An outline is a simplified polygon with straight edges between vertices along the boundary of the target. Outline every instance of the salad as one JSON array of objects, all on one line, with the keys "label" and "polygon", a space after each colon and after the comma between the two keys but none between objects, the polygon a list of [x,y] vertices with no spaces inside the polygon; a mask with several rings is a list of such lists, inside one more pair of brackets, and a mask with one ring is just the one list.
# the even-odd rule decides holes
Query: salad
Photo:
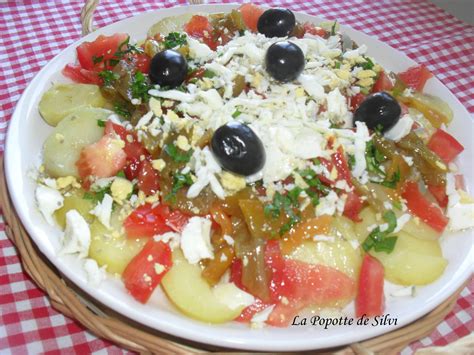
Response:
[{"label": "salad", "polygon": [[474,227],[474,200],[467,194],[455,161],[464,148],[446,129],[454,115],[442,99],[423,93],[423,88],[432,75],[424,66],[415,66],[401,73],[391,73],[366,54],[367,46],[355,43],[339,29],[338,23],[299,23],[290,10],[245,4],[229,13],[189,14],[163,19],[149,29],[147,37],[135,43],[127,34],[102,35],[77,47],[77,63],[65,63],[62,74],[73,83],[55,84],[42,96],[38,112],[53,129],[44,146],[35,195],[38,208],[48,222],[63,229],[58,255],[73,254],[82,259],[89,283],[98,287],[106,275],[120,278],[131,297],[144,304],[160,288],[182,314],[209,323],[236,321],[261,326],[287,327],[299,312],[341,309],[354,301],[356,316],[376,316],[384,313],[384,286],[391,285],[391,296],[414,297],[416,288],[439,279],[447,264],[439,244],[442,234]]}]

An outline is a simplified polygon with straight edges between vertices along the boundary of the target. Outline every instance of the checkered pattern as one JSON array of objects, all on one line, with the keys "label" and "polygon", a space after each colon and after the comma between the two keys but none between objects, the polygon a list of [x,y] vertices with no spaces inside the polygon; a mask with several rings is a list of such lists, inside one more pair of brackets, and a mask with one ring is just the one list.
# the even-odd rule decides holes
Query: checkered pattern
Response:
[{"label": "checkered pattern", "polygon": [[[352,1],[347,0],[329,1],[276,1],[258,2],[270,6],[280,6],[338,21],[378,38],[408,55],[416,61],[424,64],[454,93],[470,112],[474,114],[474,75],[473,58],[474,28],[448,14],[427,1]],[[0,152],[2,152],[7,126],[15,105],[24,89],[36,73],[51,59],[68,45],[80,37],[79,14],[83,1],[16,0],[7,2],[0,1]],[[44,293],[37,288],[22,270],[16,251],[5,235],[3,220],[0,215],[0,353],[86,353],[90,352],[120,354],[125,352],[106,341],[96,338],[79,325],[52,309]],[[431,345],[444,345],[474,331],[474,324],[472,306],[474,302],[474,281],[461,294],[454,309],[431,335],[405,349],[402,353],[409,354],[418,348]],[[102,0],[97,12],[96,23],[99,27],[145,11],[185,4],[185,0],[148,1],[128,0]]]}]

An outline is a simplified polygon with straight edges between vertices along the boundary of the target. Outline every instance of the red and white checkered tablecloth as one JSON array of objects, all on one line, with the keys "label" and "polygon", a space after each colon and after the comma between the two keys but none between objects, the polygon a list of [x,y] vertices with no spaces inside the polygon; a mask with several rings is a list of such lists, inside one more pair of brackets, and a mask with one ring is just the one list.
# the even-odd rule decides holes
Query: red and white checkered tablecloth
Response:
[{"label": "red and white checkered tablecloth", "polygon": [[[459,20],[427,1],[375,1],[340,0],[336,1],[287,1],[272,0],[258,3],[273,6],[280,6],[338,21],[373,36],[405,53],[419,63],[423,63],[455,94],[470,113],[474,113],[474,27]],[[0,153],[3,149],[8,122],[23,91],[35,74],[51,59],[69,44],[80,38],[81,28],[79,16],[83,1],[73,1],[17,0],[0,2]],[[53,309],[45,296],[23,271],[15,249],[5,235],[3,219],[0,214],[0,353],[86,353],[95,352],[119,354],[126,352],[111,343],[94,336],[77,323],[65,317]],[[401,353],[408,354],[423,346],[447,344],[474,331],[473,309],[474,299],[474,281],[463,290],[453,310],[430,336],[410,345]],[[100,27],[145,11],[186,4],[185,0],[149,1],[127,0],[102,0],[96,12],[96,24]]]}]

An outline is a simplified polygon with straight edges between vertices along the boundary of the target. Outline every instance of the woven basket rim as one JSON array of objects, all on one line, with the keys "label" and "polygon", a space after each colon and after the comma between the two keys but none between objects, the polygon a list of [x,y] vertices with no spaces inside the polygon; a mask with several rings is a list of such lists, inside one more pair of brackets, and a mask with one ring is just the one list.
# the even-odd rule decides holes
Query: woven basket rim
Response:
[{"label": "woven basket rim", "polygon": [[[110,309],[83,291],[63,275],[39,250],[27,233],[13,208],[7,189],[2,155],[0,159],[0,199],[5,221],[5,232],[17,249],[23,269],[46,294],[54,308],[63,314],[77,321],[97,336],[108,340],[124,348],[140,352],[187,354],[191,352],[213,351],[228,352],[233,350],[190,341],[167,334],[145,326]],[[383,353],[396,353],[412,342],[430,334],[452,309],[465,284],[443,303],[426,315],[403,327],[377,337],[357,343],[330,349],[323,349],[316,353],[358,354]],[[82,32],[84,36],[93,31],[93,15],[98,5],[99,0],[86,0],[81,15]]]}]

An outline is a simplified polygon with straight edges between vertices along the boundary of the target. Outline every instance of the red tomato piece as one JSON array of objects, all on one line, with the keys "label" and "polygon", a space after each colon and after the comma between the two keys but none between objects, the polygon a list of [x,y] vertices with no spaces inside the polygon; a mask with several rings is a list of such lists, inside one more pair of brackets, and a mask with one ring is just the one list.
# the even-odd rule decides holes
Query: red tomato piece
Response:
[{"label": "red tomato piece", "polygon": [[355,111],[364,100],[365,100],[366,97],[367,96],[361,93],[357,93],[356,95],[350,97],[350,107],[351,111]]},{"label": "red tomato piece", "polygon": [[78,46],[76,50],[79,62],[82,68],[88,70],[100,71],[111,68],[111,66],[106,64],[106,61],[115,58],[115,53],[119,50],[119,46],[126,41],[129,36],[126,34],[118,33],[111,36],[99,35],[93,42],[85,42]]},{"label": "red tomato piece", "polygon": [[170,247],[161,241],[157,242],[152,239],[150,239],[140,252],[130,262],[126,267],[122,276],[125,286],[129,293],[138,301],[142,303],[146,303],[154,290],[160,283],[164,275],[168,272],[172,265],[172,253]]},{"label": "red tomato piece", "polygon": [[431,137],[427,145],[429,149],[439,156],[445,163],[448,163],[455,159],[465,148],[452,136],[443,130],[438,128],[435,133]]},{"label": "red tomato piece", "polygon": [[276,305],[269,317],[267,323],[274,326],[287,326],[298,312],[309,305],[316,305],[323,306],[328,305],[337,300],[349,300],[355,296],[355,282],[345,274],[333,268],[322,265],[309,264],[295,260],[285,259],[281,254],[278,241],[272,240],[267,243],[265,250],[265,262],[271,272],[270,294],[272,300]]},{"label": "red tomato piece", "polygon": [[418,91],[422,91],[427,80],[434,75],[423,65],[418,66],[414,66],[410,68],[404,72],[398,74],[399,78],[408,86]]},{"label": "red tomato piece", "polygon": [[363,206],[363,202],[361,199],[355,192],[352,191],[348,193],[344,208],[343,215],[356,222],[360,222],[362,220],[359,216],[360,211],[361,211]]},{"label": "red tomato piece", "polygon": [[184,29],[187,34],[194,37],[201,38],[205,37],[210,35],[213,29],[211,23],[210,25],[209,19],[205,16],[198,15],[194,15],[187,24],[184,25]]},{"label": "red tomato piece", "polygon": [[303,24],[304,33],[308,33],[314,35],[319,36],[324,38],[328,33],[326,30],[313,24],[307,22]]},{"label": "red tomato piece", "polygon": [[242,15],[243,20],[248,29],[252,31],[253,32],[257,32],[257,26],[258,20],[261,15],[264,11],[263,9],[256,5],[251,3],[247,3],[240,6],[239,10]]},{"label": "red tomato piece", "polygon": [[116,139],[108,135],[104,135],[99,141],[83,148],[76,164],[79,175],[83,181],[83,186],[88,187],[90,182],[88,178],[92,176],[96,177],[103,178],[114,176],[121,170],[122,170],[126,163],[126,155],[123,149],[116,143]]},{"label": "red tomato piece", "polygon": [[264,302],[258,298],[256,298],[255,302],[251,305],[245,308],[240,315],[236,318],[235,317],[235,321],[240,322],[246,323],[250,322],[254,315],[272,305],[272,304]]},{"label": "red tomato piece", "polygon": [[145,193],[145,195],[152,195],[159,191],[159,178],[158,174],[154,168],[149,160],[145,159],[146,160],[141,161],[140,165],[138,169],[138,186],[139,190]]},{"label": "red tomato piece", "polygon": [[345,180],[350,188],[351,187],[353,186],[352,181],[350,169],[346,159],[344,155],[344,152],[342,146],[338,146],[337,152],[332,154],[331,157],[332,162],[336,169],[338,173],[338,177],[337,180]]},{"label": "red tomato piece", "polygon": [[100,85],[102,84],[102,80],[96,72],[84,69],[77,65],[68,64],[62,69],[62,74],[66,77],[72,80],[77,83],[91,84]]},{"label": "red tomato piece", "polygon": [[143,53],[139,54],[134,54],[133,56],[136,70],[137,70],[148,75],[150,66],[151,58],[147,55]]},{"label": "red tomato piece", "polygon": [[162,234],[173,230],[167,223],[167,219],[170,214],[170,210],[168,206],[161,204],[153,208],[151,204],[147,204],[140,206],[131,213],[125,220],[123,224],[128,238],[152,237],[157,234]]},{"label": "red tomato piece", "polygon": [[187,224],[190,217],[190,216],[185,214],[178,210],[176,210],[172,212],[166,217],[165,222],[173,231],[180,233],[184,228]]},{"label": "red tomato piece", "polygon": [[446,187],[443,185],[438,185],[440,186],[434,185],[427,185],[427,187],[429,191],[433,196],[436,200],[438,202],[439,206],[445,208],[448,204],[448,197],[446,193]]},{"label": "red tomato piece", "polygon": [[234,258],[230,268],[230,282],[232,282],[239,288],[245,291],[247,290],[245,286],[243,285],[242,280],[242,267],[243,269],[242,260],[240,259]]},{"label": "red tomato piece", "polygon": [[360,317],[364,315],[368,317],[382,315],[384,308],[384,294],[383,290],[384,286],[384,269],[381,263],[376,259],[368,254],[365,254],[362,265],[359,277],[358,292],[355,303],[356,317]]},{"label": "red tomato piece", "polygon": [[449,221],[438,206],[428,201],[425,197],[419,190],[417,183],[413,181],[407,181],[402,189],[402,196],[407,202],[407,206],[411,213],[418,217],[438,232],[442,233]]},{"label": "red tomato piece", "polygon": [[380,72],[376,82],[375,83],[372,89],[372,92],[375,93],[375,92],[388,91],[392,90],[394,85],[392,83],[390,79],[386,73],[382,71],[383,72]]}]

